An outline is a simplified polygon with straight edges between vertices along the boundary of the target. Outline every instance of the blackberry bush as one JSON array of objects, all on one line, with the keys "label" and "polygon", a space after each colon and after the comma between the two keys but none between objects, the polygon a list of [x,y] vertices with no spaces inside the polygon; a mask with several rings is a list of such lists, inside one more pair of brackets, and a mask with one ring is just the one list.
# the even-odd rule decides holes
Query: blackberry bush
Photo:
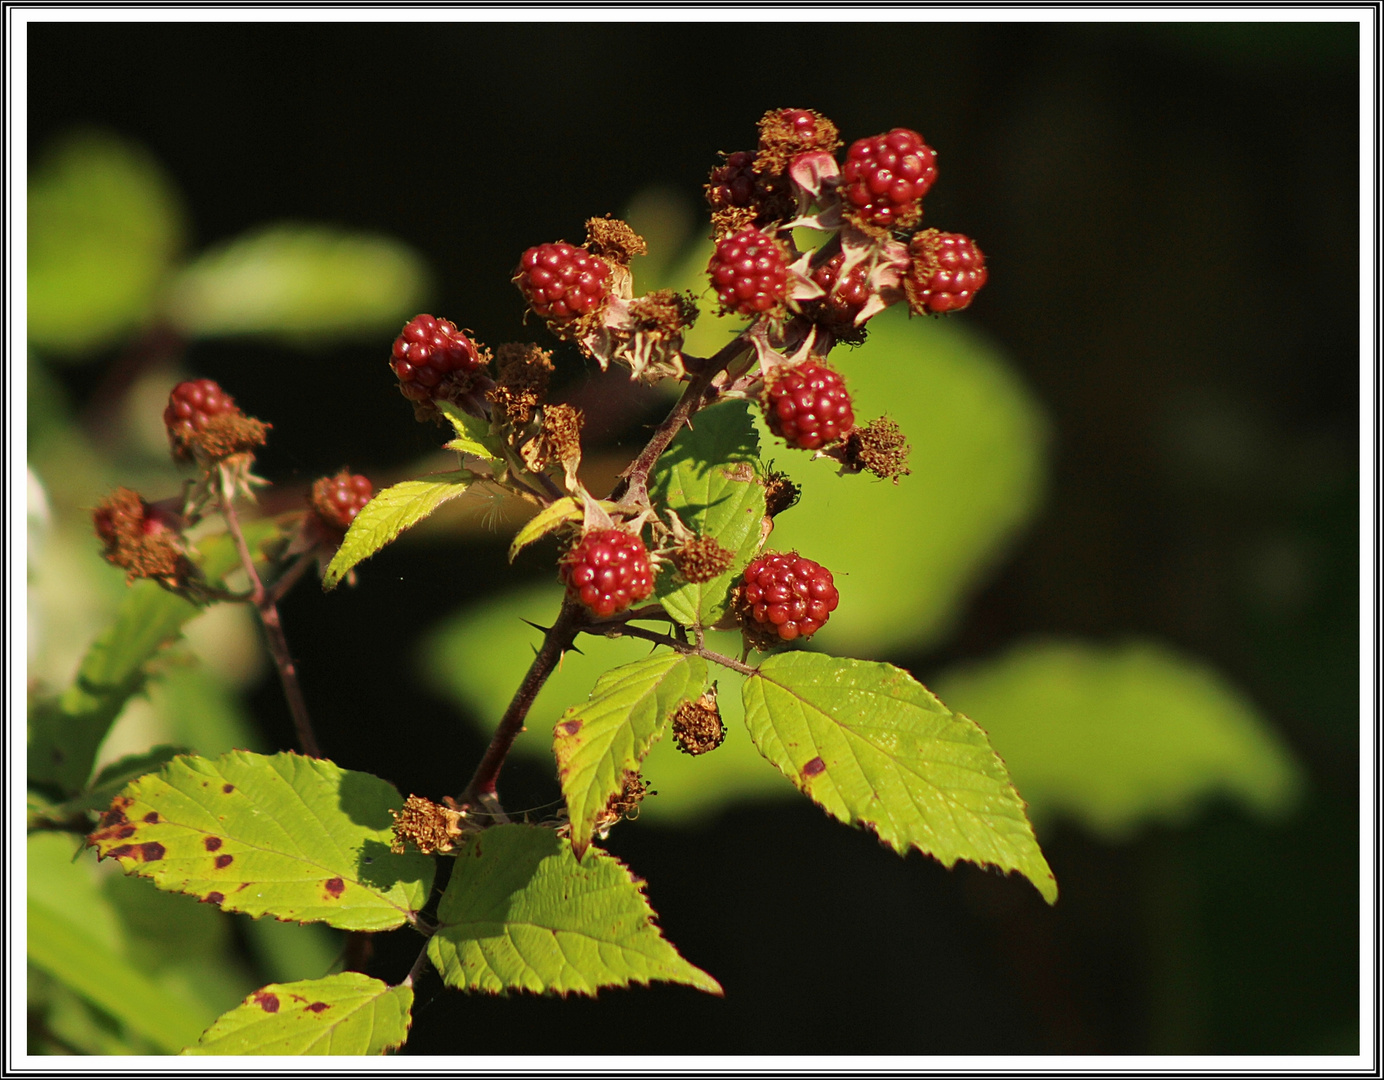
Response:
[{"label": "blackberry bush", "polygon": [[[270,432],[210,379],[176,385],[164,414],[173,456],[196,473],[179,494],[156,504],[122,486],[92,511],[99,551],[142,589],[128,619],[94,645],[87,682],[40,712],[30,754],[51,810],[39,828],[76,828],[126,871],[225,910],[347,930],[346,971],[259,989],[206,1030],[188,1053],[258,1053],[319,1044],[384,1053],[406,1040],[416,978],[429,966],[461,992],[567,994],[662,979],[720,994],[720,985],[665,940],[639,880],[600,844],[656,793],[642,773],[650,747],[665,735],[696,759],[730,739],[749,739],[768,764],[842,822],[869,827],[892,849],[985,863],[1025,875],[1050,902],[1056,887],[1005,769],[981,730],[896,667],[796,649],[823,629],[851,589],[809,555],[765,548],[778,516],[791,511],[803,489],[760,459],[752,403],[788,446],[896,481],[908,475],[906,435],[886,417],[859,427],[844,378],[827,359],[838,341],[860,342],[870,317],[897,302],[928,313],[965,307],[984,280],[984,259],[964,236],[914,229],[936,170],[933,152],[908,128],[856,141],[840,163],[838,128],[816,111],[787,107],[762,116],[755,153],[733,153],[713,169],[706,191],[717,243],[707,271],[722,309],[746,321],[709,356],[684,351],[700,298],[668,288],[638,293],[632,261],[647,245],[624,221],[590,217],[585,246],[542,242],[523,251],[511,280],[563,349],[506,341],[492,351],[447,319],[418,314],[395,339],[388,363],[417,419],[446,425],[450,468],[376,490],[366,477],[344,469],[316,481],[277,516],[246,517],[256,453]],[[362,562],[447,502],[472,493],[528,510],[509,553],[547,561],[564,594],[547,620],[483,756],[447,795],[404,794],[382,778],[342,769],[323,756],[344,718],[313,719],[286,637],[279,601],[316,566],[326,590],[353,580]],[[120,708],[154,673],[146,664],[210,603],[246,604],[258,619],[293,721],[297,752],[140,758],[118,782],[94,774],[96,750]],[[585,636],[637,639],[648,654],[607,671],[550,728],[561,810],[548,818],[511,819],[499,795],[499,775],[546,679]],[[584,409],[549,396],[562,366],[592,360],[648,383],[673,382],[680,395],[607,489],[590,490],[603,468],[583,469]],[[370,962],[369,935],[394,930],[422,935],[411,969]],[[719,713],[713,671],[738,676],[746,730],[728,733]],[[495,925],[478,938],[473,911],[491,912]],[[822,233],[821,245],[799,251],[800,229]],[[118,792],[93,822],[94,791]],[[726,630],[740,635],[727,654],[717,642]],[[338,678],[389,678],[374,671],[337,673]]]}]

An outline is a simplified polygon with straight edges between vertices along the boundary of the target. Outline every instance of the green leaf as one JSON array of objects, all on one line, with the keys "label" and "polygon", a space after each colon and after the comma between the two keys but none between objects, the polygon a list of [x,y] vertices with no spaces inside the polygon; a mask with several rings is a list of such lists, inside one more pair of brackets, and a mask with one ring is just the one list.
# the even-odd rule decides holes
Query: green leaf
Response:
[{"label": "green leaf", "polygon": [[[93,642],[83,659],[73,683],[58,697],[37,701],[29,716],[28,770],[30,783],[54,786],[73,794],[84,789],[100,746],[128,700],[143,690],[149,677],[145,666],[165,647],[180,636],[183,626],[204,609],[146,579],[131,585],[112,624]],[[207,580],[216,585],[240,562],[234,544],[226,533],[198,540],[197,562]],[[254,553],[282,536],[283,525],[268,519],[247,523],[243,532]]]},{"label": "green leaf", "polygon": [[319,979],[268,985],[250,995],[243,1003],[218,1019],[185,1054],[192,1055],[378,1055],[401,1046],[407,1038],[413,1001],[412,987],[391,985],[357,972],[345,972]]},{"label": "green leaf", "polygon": [[469,991],[595,994],[598,988],[661,981],[687,984],[714,995],[723,993],[714,979],[682,958],[656,927],[641,884],[618,860],[598,848],[588,860],[577,861],[570,844],[548,829],[519,825],[495,826],[467,842],[455,860],[452,876],[438,907],[438,930],[429,940],[427,952],[448,985]]},{"label": "green leaf", "polygon": [[380,491],[362,508],[352,522],[342,543],[329,564],[323,579],[323,589],[333,589],[353,567],[391,542],[402,532],[426,518],[444,503],[463,494],[475,478],[469,471],[462,469],[413,480],[405,481]]},{"label": "green leaf", "polygon": [[177,192],[158,164],[144,149],[107,132],[83,131],[68,134],[48,152],[28,182],[27,310],[29,340],[48,355],[84,357],[119,340],[151,317],[160,289],[183,243],[184,212]]},{"label": "green leaf", "polygon": [[499,460],[502,455],[498,442],[491,434],[489,422],[465,412],[446,400],[438,400],[435,405],[451,423],[457,434],[457,438],[445,444],[446,448],[461,453],[473,455],[489,461]]},{"label": "green leaf", "polygon": [[1152,822],[1185,823],[1212,795],[1228,795],[1263,817],[1282,813],[1293,805],[1302,785],[1302,771],[1262,714],[1213,668],[1157,644],[1141,641],[1112,646],[1074,641],[1030,640],[995,659],[946,672],[939,681],[949,700],[981,718],[1037,817],[1070,817],[1110,840],[1125,840],[1142,824]]},{"label": "green leaf", "polygon": [[196,1036],[204,1022],[199,1010],[185,1003],[181,997],[158,984],[109,947],[92,938],[81,925],[30,899],[27,909],[29,963],[62,982],[163,1051],[174,1054]]},{"label": "green leaf", "polygon": [[[511,563],[522,549],[566,523],[582,521],[584,512],[582,504],[570,495],[556,500],[533,517],[519,530],[511,544],[509,551],[509,560]],[[599,506],[610,511],[616,505],[609,501],[600,501]]]},{"label": "green leaf", "polygon": [[297,344],[317,344],[393,332],[419,308],[429,288],[427,269],[418,255],[397,240],[318,225],[280,223],[259,229],[206,252],[181,272],[173,283],[166,303],[168,316],[186,333],[193,336],[266,335]]},{"label": "green leaf", "polygon": [[667,651],[611,670],[601,676],[586,703],[568,709],[554,729],[553,746],[563,793],[567,803],[574,852],[580,859],[591,842],[595,821],[613,797],[621,792],[625,774],[637,770],[653,743],[662,735],[674,711],[684,702],[699,696],[707,686],[706,662],[700,658]]},{"label": "green leaf", "polygon": [[661,574],[654,595],[671,615],[686,626],[712,626],[726,613],[729,587],[760,547],[765,511],[765,493],[758,470],[759,442],[746,402],[724,404],[697,414],[693,427],[682,430],[659,459],[650,479],[651,498],[675,511],[684,524],[695,533],[713,538],[736,555],[725,574],[702,584],[682,582],[675,573]]},{"label": "green leaf", "polygon": [[[429,633],[422,658],[426,678],[438,693],[460,704],[481,738],[490,738],[495,717],[503,713],[523,677],[542,634],[522,620],[548,625],[562,603],[562,588],[554,582],[508,592],[458,613]],[[659,793],[640,804],[640,822],[684,821],[740,800],[776,801],[796,798],[796,793],[767,765],[738,724],[741,714],[740,675],[714,665],[712,677],[720,682],[720,708],[729,734],[716,751],[694,758],[681,753],[671,739],[659,740],[651,749],[641,772]],[[583,636],[579,642],[582,653],[568,652],[542,688],[531,709],[527,733],[521,733],[511,752],[552,768],[551,730],[567,707],[584,700],[599,677],[613,667],[637,661],[651,654],[650,644],[636,639]],[[707,647],[727,655],[739,655],[739,633],[731,634],[708,633]]]},{"label": "green leaf", "polygon": [[403,800],[391,785],[369,774],[344,770],[327,761],[286,753],[268,757],[237,750],[216,759],[178,757],[159,773],[143,778],[124,790],[88,840],[103,858],[116,858],[126,872],[148,877],[161,889],[191,894],[228,910],[303,922],[323,922],[340,929],[373,931],[390,929],[411,920],[427,899],[434,870],[434,860],[416,853],[392,854],[392,809],[401,809]]},{"label": "green leaf", "polygon": [[1051,904],[1058,889],[1002,761],[996,756],[979,725],[951,711],[905,671],[886,664],[795,652],[770,657],[743,683],[746,722],[758,750],[801,790],[833,816],[849,824],[864,824],[901,854],[913,846],[951,867],[959,858],[1024,874]]}]

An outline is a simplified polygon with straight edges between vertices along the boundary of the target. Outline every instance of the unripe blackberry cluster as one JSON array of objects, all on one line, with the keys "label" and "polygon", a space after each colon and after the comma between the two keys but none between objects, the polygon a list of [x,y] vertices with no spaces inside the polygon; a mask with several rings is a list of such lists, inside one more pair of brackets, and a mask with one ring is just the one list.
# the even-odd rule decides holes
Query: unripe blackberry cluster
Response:
[{"label": "unripe blackberry cluster", "polygon": [[335,530],[345,531],[374,494],[371,481],[363,475],[351,473],[344,469],[334,476],[321,478],[313,484],[309,500],[313,512],[321,522]]},{"label": "unripe blackberry cluster", "polygon": [[753,169],[754,154],[744,151],[737,151],[727,156],[725,162],[712,170],[706,189],[706,198],[713,211],[735,208],[745,208],[752,205],[756,191],[756,176]]},{"label": "unripe blackberry cluster", "polygon": [[909,246],[912,262],[904,283],[912,310],[921,313],[941,314],[967,307],[988,278],[983,254],[971,239],[963,235],[928,229],[913,235]]},{"label": "unripe blackberry cluster", "polygon": [[896,127],[888,133],[855,141],[848,150],[841,174],[841,193],[844,215],[863,228],[907,228],[921,217],[921,200],[937,177],[936,154],[915,131]]},{"label": "unripe blackberry cluster", "polygon": [[108,562],[126,571],[127,579],[152,578],[173,584],[182,581],[190,568],[185,557],[181,531],[183,524],[181,516],[163,506],[148,504],[136,491],[122,486],[101,501],[93,511],[93,526],[103,545],[102,555]]},{"label": "unripe blackberry cluster", "polygon": [[720,300],[723,311],[752,317],[781,309],[786,301],[788,280],[787,265],[783,249],[772,237],[757,228],[751,227],[721,241],[716,246],[708,267],[709,276]]},{"label": "unripe blackberry cluster", "polygon": [[436,318],[429,314],[420,314],[406,324],[392,346],[391,365],[400,382],[401,394],[415,403],[429,402],[447,394],[449,382],[459,375],[468,375],[479,369],[486,361],[481,349],[449,320]]},{"label": "unripe blackberry cluster", "polygon": [[163,415],[174,460],[182,462],[198,459],[215,462],[264,444],[268,425],[244,415],[230,396],[212,379],[197,379],[180,382],[172,390]]},{"label": "unripe blackberry cluster", "polygon": [[605,617],[624,610],[633,602],[645,599],[653,592],[654,576],[648,551],[639,536],[618,528],[589,530],[560,560],[559,573],[570,597],[578,600],[597,617]]},{"label": "unripe blackberry cluster", "polygon": [[737,599],[737,609],[746,638],[759,649],[783,642],[809,637],[822,627],[838,605],[839,594],[830,571],[818,564],[795,553],[765,552],[746,567]]},{"label": "unripe blackberry cluster", "polygon": [[784,370],[771,380],[765,389],[763,403],[764,416],[771,431],[785,440],[790,446],[810,450],[815,450],[844,436],[854,424],[854,415],[850,396],[839,373],[822,362],[808,360]]},{"label": "unripe blackberry cluster", "polygon": [[585,249],[563,242],[538,245],[527,249],[521,257],[513,279],[535,313],[559,326],[574,321],[598,311],[610,296],[612,272],[609,262]]}]

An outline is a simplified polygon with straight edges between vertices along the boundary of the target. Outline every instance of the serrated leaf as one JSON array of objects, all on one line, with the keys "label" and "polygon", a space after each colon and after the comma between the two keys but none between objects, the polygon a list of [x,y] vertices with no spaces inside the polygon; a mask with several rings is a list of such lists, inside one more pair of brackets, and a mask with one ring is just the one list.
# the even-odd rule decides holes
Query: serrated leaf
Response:
[{"label": "serrated leaf", "polygon": [[461,453],[469,454],[491,461],[500,459],[501,452],[497,442],[490,432],[490,422],[465,412],[446,400],[438,400],[436,405],[440,412],[449,420],[457,434],[457,438],[445,444],[445,448]]},{"label": "serrated leaf", "polygon": [[357,514],[324,574],[323,587],[329,590],[335,587],[353,567],[391,542],[402,532],[426,518],[445,502],[464,494],[475,477],[469,471],[462,469],[398,483],[377,493]]},{"label": "serrated leaf", "polygon": [[319,979],[267,985],[248,996],[243,1003],[219,1018],[195,1044],[182,1051],[187,1055],[379,1055],[404,1044],[410,1026],[413,991],[408,985],[392,986],[358,972],[349,971]]},{"label": "serrated leaf", "polygon": [[1073,818],[1111,841],[1122,841],[1145,822],[1184,823],[1212,794],[1225,793],[1261,815],[1272,816],[1290,808],[1302,787],[1301,769],[1255,706],[1212,668],[1158,644],[1136,641],[1112,647],[1076,641],[1024,641],[999,658],[946,672],[939,681],[952,702],[985,719],[986,728],[1036,815]]},{"label": "serrated leaf", "polygon": [[87,356],[135,329],[152,315],[160,289],[182,245],[185,216],[178,193],[158,163],[141,147],[106,132],[82,131],[69,134],[49,151],[30,179],[28,188],[27,325],[29,339],[49,356]]},{"label": "serrated leaf", "polygon": [[696,414],[693,427],[681,431],[658,461],[650,479],[650,492],[654,501],[674,510],[689,530],[713,538],[735,555],[728,571],[706,583],[685,583],[674,573],[661,574],[654,594],[669,614],[686,626],[709,626],[717,622],[726,612],[729,588],[759,548],[765,514],[765,493],[758,470],[759,443],[747,402],[723,404]]},{"label": "serrated leaf", "polygon": [[984,731],[968,718],[952,712],[907,672],[887,664],[795,652],[768,657],[743,685],[746,723],[759,751],[810,798],[839,820],[866,826],[901,854],[913,846],[950,867],[959,859],[1021,872],[1051,904],[1056,900],[1057,886],[1003,763],[992,749]]},{"label": "serrated leaf", "polygon": [[579,859],[590,844],[596,820],[614,795],[620,794],[626,772],[636,770],[680,704],[700,696],[707,684],[706,662],[701,658],[667,651],[608,671],[599,678],[586,703],[568,709],[554,729],[553,744],[562,790],[567,803],[573,849]]},{"label": "serrated leaf", "polygon": [[[534,516],[519,530],[511,544],[508,557],[511,563],[523,548],[565,524],[582,520],[584,511],[581,503],[570,495],[557,500]],[[597,504],[607,511],[614,508],[614,502],[602,500]]]},{"label": "serrated leaf", "polygon": [[688,963],[660,933],[639,881],[616,859],[600,849],[579,863],[569,843],[549,829],[520,825],[495,826],[469,841],[455,860],[452,876],[438,907],[438,928],[428,942],[428,955],[448,985],[469,991],[595,994],[599,988],[657,981],[683,983],[720,996],[722,989],[710,975]]},{"label": "serrated leaf", "polygon": [[341,930],[388,930],[410,920],[427,899],[434,870],[433,859],[415,853],[393,854],[391,809],[400,809],[404,801],[390,784],[369,774],[344,770],[330,762],[289,753],[269,757],[236,750],[217,759],[180,756],[159,772],[136,781],[119,796],[88,840],[103,858],[115,858],[126,872],[150,878],[160,889],[191,894],[228,910],[303,922],[324,922]]},{"label": "serrated leaf", "polygon": [[165,305],[169,319],[191,336],[266,335],[296,343],[314,344],[393,331],[418,308],[428,289],[428,271],[419,256],[397,239],[317,225],[280,223],[261,228],[204,253],[180,272],[172,284]]},{"label": "serrated leaf", "polygon": [[[205,609],[147,579],[131,585],[111,625],[97,637],[84,656],[73,683],[57,697],[36,701],[29,717],[28,772],[30,783],[56,786],[68,794],[84,789],[102,741],[130,698],[144,689],[147,679],[146,665],[164,648],[179,637],[185,624]],[[240,561],[234,544],[226,533],[200,539],[195,560],[207,581],[217,586]],[[271,518],[245,524],[245,538],[255,554],[282,535],[283,527]]]}]

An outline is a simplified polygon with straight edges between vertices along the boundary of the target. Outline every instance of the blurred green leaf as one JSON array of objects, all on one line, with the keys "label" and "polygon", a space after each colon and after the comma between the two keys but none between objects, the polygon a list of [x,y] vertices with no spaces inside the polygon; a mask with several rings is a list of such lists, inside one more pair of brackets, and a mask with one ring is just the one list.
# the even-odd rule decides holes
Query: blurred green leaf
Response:
[{"label": "blurred green leaf", "polygon": [[915,847],[950,867],[959,859],[1024,874],[1050,904],[1057,901],[1057,887],[1013,784],[982,730],[969,718],[952,712],[907,672],[888,664],[844,659],[802,651],[770,656],[744,684],[746,722],[757,747],[800,790],[839,821],[866,826],[901,855]]},{"label": "blurred green leaf", "polygon": [[726,613],[729,587],[759,549],[765,513],[765,491],[758,472],[759,441],[745,403],[732,402],[698,413],[692,427],[682,429],[655,465],[649,484],[651,498],[675,511],[690,531],[716,540],[735,555],[726,572],[705,583],[686,583],[672,569],[660,574],[653,598],[684,625],[712,626]]},{"label": "blurred green leaf", "polygon": [[[836,347],[830,359],[846,378],[859,424],[885,413],[898,422],[911,445],[910,474],[893,486],[867,474],[839,477],[833,463],[790,448],[767,430],[755,409],[762,455],[803,487],[801,501],[778,517],[766,548],[796,550],[831,569],[841,594],[841,603],[812,645],[834,653],[871,657],[922,650],[945,639],[970,594],[981,583],[1040,504],[1043,495],[1046,421],[1040,406],[1000,350],[959,317],[912,319],[897,306],[869,321],[867,342],[857,348]],[[711,355],[744,323],[718,315],[704,297],[702,314],[685,345],[691,354]],[[676,284],[700,294],[708,288],[705,270],[710,245],[697,245],[686,257]]]},{"label": "blurred green leaf", "polygon": [[[101,743],[129,699],[143,690],[148,679],[147,665],[161,650],[180,635],[184,625],[204,609],[148,580],[139,580],[130,587],[112,624],[90,645],[73,682],[59,697],[35,701],[29,715],[28,774],[30,783],[50,785],[72,795],[84,789]],[[198,563],[209,582],[217,585],[240,562],[228,534],[218,534],[198,540]],[[245,524],[244,536],[255,553],[281,536],[283,526],[271,518]]]},{"label": "blurred green leaf", "polygon": [[1207,797],[1218,794],[1236,799],[1258,814],[1282,813],[1292,805],[1301,785],[1301,772],[1290,753],[1256,709],[1214,669],[1156,644],[1139,642],[1112,647],[1079,642],[1034,640],[1023,643],[996,659],[957,668],[941,675],[934,684],[950,703],[975,718],[988,733],[1036,818],[1068,817],[1111,839],[1124,839],[1146,821],[1186,822]]},{"label": "blurred green leaf", "polygon": [[80,358],[114,342],[152,316],[160,289],[183,242],[184,212],[176,190],[157,163],[143,149],[111,133],[79,130],[66,136],[50,149],[28,180],[28,339],[49,356]]},{"label": "blurred green leaf", "polygon": [[345,972],[319,979],[268,985],[249,995],[242,1004],[219,1018],[186,1053],[194,1055],[377,1055],[399,1046],[406,1040],[414,995],[411,986],[392,986],[357,972]]},{"label": "blurred green leaf", "polygon": [[[461,612],[429,632],[423,651],[424,674],[432,687],[463,705],[479,732],[488,740],[524,675],[542,634],[522,620],[548,625],[561,605],[563,590],[555,582],[516,590]],[[679,821],[738,800],[794,798],[797,792],[754,749],[741,722],[740,675],[712,664],[709,677],[719,683],[719,704],[727,731],[725,742],[715,751],[693,758],[678,751],[672,739],[655,741],[640,771],[658,792],[640,805],[640,821]],[[526,731],[515,742],[514,751],[555,768],[550,734],[565,710],[586,700],[597,679],[609,669],[650,656],[652,645],[641,640],[582,636],[578,643],[582,653],[568,652],[542,689],[529,714]],[[707,647],[724,655],[739,655],[739,634],[707,634]]]},{"label": "blurred green leaf", "polygon": [[720,986],[711,976],[686,961],[660,933],[640,883],[616,858],[597,848],[579,863],[569,843],[547,828],[503,824],[469,840],[457,857],[451,878],[437,909],[438,929],[428,941],[427,953],[449,986],[495,994],[516,988],[535,993],[576,993],[594,995],[599,988],[662,981],[687,984],[708,993],[721,994]]},{"label": "blurred green leaf", "polygon": [[427,269],[418,255],[400,242],[383,237],[323,226],[284,223],[264,227],[205,253],[178,274],[167,297],[166,315],[191,336],[266,335],[298,344],[317,344],[396,331],[420,306],[429,288]]}]

